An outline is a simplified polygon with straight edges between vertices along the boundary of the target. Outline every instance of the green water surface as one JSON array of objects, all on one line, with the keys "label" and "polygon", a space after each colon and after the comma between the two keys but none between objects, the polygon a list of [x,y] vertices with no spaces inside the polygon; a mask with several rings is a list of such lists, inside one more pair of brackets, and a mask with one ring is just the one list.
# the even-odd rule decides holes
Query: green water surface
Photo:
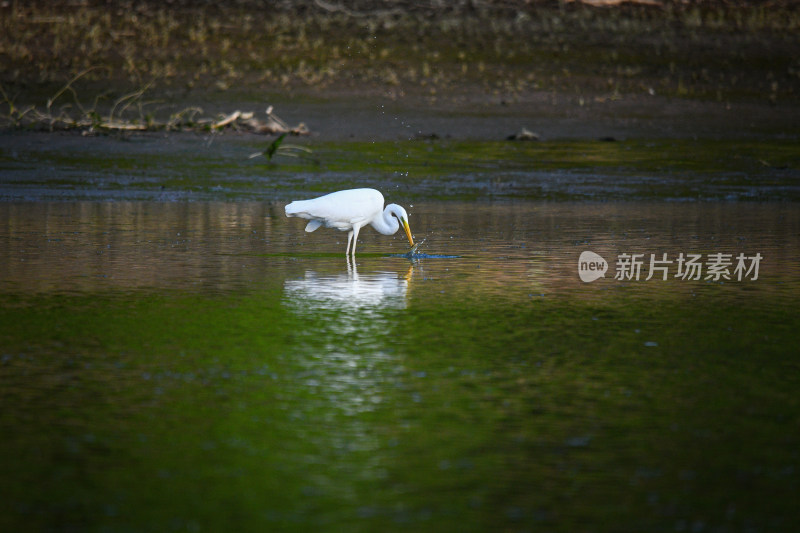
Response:
[{"label": "green water surface", "polygon": [[[793,205],[751,204],[420,203],[410,210],[412,228],[427,250],[460,257],[414,261],[387,255],[403,249],[402,240],[363,231],[362,256],[352,265],[343,258],[344,233],[303,233],[301,223],[281,217],[281,203],[58,202],[0,205],[3,254],[0,290],[0,497],[2,530],[79,531],[792,531],[800,522],[797,509],[800,402],[795,336],[798,329],[798,215]],[[760,252],[765,258],[756,281],[614,280],[612,267],[606,278],[584,284],[577,277],[577,256],[587,248],[611,260],[621,252]]]}]

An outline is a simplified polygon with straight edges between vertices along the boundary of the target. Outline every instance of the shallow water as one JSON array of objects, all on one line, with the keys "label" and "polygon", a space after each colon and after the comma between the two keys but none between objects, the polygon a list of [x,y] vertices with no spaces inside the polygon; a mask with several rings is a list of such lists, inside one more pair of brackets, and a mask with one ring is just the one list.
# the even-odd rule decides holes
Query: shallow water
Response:
[{"label": "shallow water", "polygon": [[[796,341],[800,287],[800,209],[788,203],[482,203],[438,202],[409,204],[411,228],[425,255],[457,256],[405,259],[406,239],[362,231],[355,264],[345,259],[346,234],[325,229],[306,235],[301,221],[284,218],[281,204],[250,202],[85,202],[0,203],[0,410],[3,530],[240,530],[457,531],[545,529],[555,531],[790,530],[800,522],[797,507],[800,438]],[[706,266],[715,253],[732,254],[727,280],[676,278],[678,255],[697,253]],[[586,284],[578,276],[578,257],[589,249],[609,262],[605,277]],[[621,254],[644,254],[640,279],[614,279]],[[758,269],[738,280],[734,268],[738,254],[763,256]],[[650,255],[663,258],[674,261],[648,280]]]}]

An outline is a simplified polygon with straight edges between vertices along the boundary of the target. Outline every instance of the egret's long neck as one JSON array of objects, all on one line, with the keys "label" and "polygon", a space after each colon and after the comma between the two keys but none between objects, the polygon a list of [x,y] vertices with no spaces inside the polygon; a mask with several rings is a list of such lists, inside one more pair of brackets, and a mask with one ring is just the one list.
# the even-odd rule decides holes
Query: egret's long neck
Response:
[{"label": "egret's long neck", "polygon": [[396,217],[391,214],[389,208],[387,207],[380,216],[376,217],[371,223],[374,229],[380,233],[386,235],[392,235],[398,231],[399,227],[399,222]]}]

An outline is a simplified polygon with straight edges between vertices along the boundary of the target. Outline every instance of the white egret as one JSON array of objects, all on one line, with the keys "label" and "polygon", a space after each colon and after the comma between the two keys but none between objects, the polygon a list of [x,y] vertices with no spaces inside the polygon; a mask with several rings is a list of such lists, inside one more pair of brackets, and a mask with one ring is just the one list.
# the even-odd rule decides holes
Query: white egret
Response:
[{"label": "white egret", "polygon": [[402,226],[412,247],[414,243],[408,223],[408,216],[404,208],[396,204],[389,204],[384,208],[384,196],[375,189],[364,188],[338,191],[314,199],[294,201],[285,206],[286,217],[298,217],[310,220],[305,228],[305,232],[311,232],[323,226],[349,232],[346,255],[350,254],[350,247],[352,241],[352,255],[355,256],[356,243],[360,229],[368,223],[383,235],[393,235]]}]

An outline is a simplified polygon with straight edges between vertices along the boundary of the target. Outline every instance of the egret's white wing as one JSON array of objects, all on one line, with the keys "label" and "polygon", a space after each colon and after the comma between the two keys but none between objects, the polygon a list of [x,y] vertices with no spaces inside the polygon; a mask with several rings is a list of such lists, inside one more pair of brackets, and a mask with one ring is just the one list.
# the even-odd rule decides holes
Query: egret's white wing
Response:
[{"label": "egret's white wing", "polygon": [[286,216],[296,216],[317,222],[313,227],[310,222],[305,231],[312,231],[323,224],[327,227],[341,229],[350,229],[356,225],[362,226],[370,221],[383,210],[383,197],[381,193],[373,189],[354,189],[335,192],[312,200],[295,201],[286,206]]}]

